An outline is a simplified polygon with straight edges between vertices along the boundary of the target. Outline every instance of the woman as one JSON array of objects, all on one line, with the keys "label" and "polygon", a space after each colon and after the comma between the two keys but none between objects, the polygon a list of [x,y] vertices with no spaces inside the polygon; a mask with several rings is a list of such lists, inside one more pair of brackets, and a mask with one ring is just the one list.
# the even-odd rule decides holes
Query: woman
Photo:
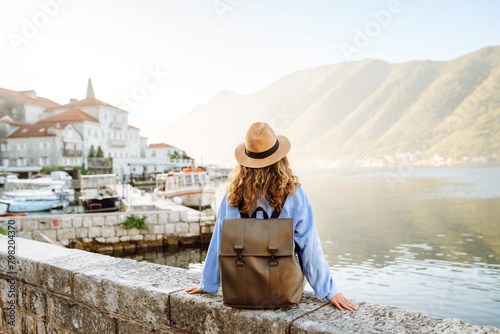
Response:
[{"label": "woman", "polygon": [[260,122],[252,124],[246,135],[245,142],[236,147],[235,154],[238,164],[229,178],[230,184],[220,206],[215,227],[202,272],[202,281],[200,286],[195,286],[184,289],[190,294],[207,292],[215,293],[219,290],[220,278],[218,255],[220,251],[220,241],[222,221],[227,218],[241,218],[238,205],[244,198],[244,204],[240,212],[250,213],[260,206],[271,216],[273,208],[282,208],[280,218],[294,218],[294,240],[299,246],[305,276],[319,298],[325,298],[340,310],[354,311],[358,308],[337,290],[328,265],[324,256],[316,227],[314,222],[312,208],[305,192],[290,168],[286,155],[290,151],[290,141],[285,136],[277,136],[268,124]]}]

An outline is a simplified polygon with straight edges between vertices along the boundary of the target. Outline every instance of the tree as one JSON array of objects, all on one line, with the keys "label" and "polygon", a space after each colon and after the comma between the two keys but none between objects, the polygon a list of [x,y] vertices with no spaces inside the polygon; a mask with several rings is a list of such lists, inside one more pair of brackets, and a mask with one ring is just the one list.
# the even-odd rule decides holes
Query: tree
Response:
[{"label": "tree", "polygon": [[174,153],[170,154],[170,159],[180,159],[182,158],[178,151],[174,151]]},{"label": "tree", "polygon": [[96,156],[97,158],[101,158],[104,157],[104,153],[101,147],[99,145],[97,151]]},{"label": "tree", "polygon": [[94,158],[96,154],[95,150],[93,145],[92,144],[89,150],[88,157],[89,158]]}]

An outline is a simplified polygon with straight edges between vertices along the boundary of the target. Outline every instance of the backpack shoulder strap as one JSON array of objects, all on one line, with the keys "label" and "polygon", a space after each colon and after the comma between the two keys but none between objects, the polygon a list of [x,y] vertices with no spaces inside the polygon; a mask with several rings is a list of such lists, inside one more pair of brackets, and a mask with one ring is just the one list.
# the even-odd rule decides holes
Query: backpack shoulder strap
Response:
[{"label": "backpack shoulder strap", "polygon": [[283,200],[281,209],[278,213],[278,210],[275,208],[274,208],[271,218],[279,218],[281,212],[287,199],[288,195],[286,194]]},{"label": "backpack shoulder strap", "polygon": [[239,213],[240,211],[241,218],[249,218],[249,217],[248,213],[242,213],[241,211],[243,207],[244,203],[243,199],[238,205]]}]

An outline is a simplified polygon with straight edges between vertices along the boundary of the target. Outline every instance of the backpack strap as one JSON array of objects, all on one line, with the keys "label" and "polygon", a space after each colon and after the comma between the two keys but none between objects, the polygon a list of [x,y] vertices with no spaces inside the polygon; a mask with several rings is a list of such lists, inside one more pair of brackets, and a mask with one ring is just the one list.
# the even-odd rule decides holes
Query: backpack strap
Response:
[{"label": "backpack strap", "polygon": [[278,212],[276,208],[274,208],[271,218],[279,218],[281,212],[284,206],[288,196],[288,194],[285,194],[285,196],[282,202],[282,206],[280,211]]},{"label": "backpack strap", "polygon": [[241,212],[243,208],[244,202],[242,199],[238,205],[238,208],[242,219],[243,218],[249,218],[249,217],[248,213],[245,213]]}]

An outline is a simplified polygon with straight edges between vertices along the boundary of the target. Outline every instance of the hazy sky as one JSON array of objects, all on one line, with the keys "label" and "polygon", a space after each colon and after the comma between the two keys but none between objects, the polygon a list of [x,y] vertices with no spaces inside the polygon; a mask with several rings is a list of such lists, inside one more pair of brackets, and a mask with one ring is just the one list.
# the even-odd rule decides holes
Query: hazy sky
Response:
[{"label": "hazy sky", "polygon": [[88,78],[92,78],[97,98],[130,110],[129,123],[142,129],[142,134],[151,138],[167,124],[176,120],[199,104],[206,103],[220,90],[225,89],[244,94],[251,93],[294,71],[349,60],[376,58],[392,62],[426,59],[448,60],[487,46],[500,45],[500,1],[414,1],[252,0],[48,0],[0,0],[0,87],[16,90],[36,90],[37,94],[65,104],[71,98],[83,99]]}]

